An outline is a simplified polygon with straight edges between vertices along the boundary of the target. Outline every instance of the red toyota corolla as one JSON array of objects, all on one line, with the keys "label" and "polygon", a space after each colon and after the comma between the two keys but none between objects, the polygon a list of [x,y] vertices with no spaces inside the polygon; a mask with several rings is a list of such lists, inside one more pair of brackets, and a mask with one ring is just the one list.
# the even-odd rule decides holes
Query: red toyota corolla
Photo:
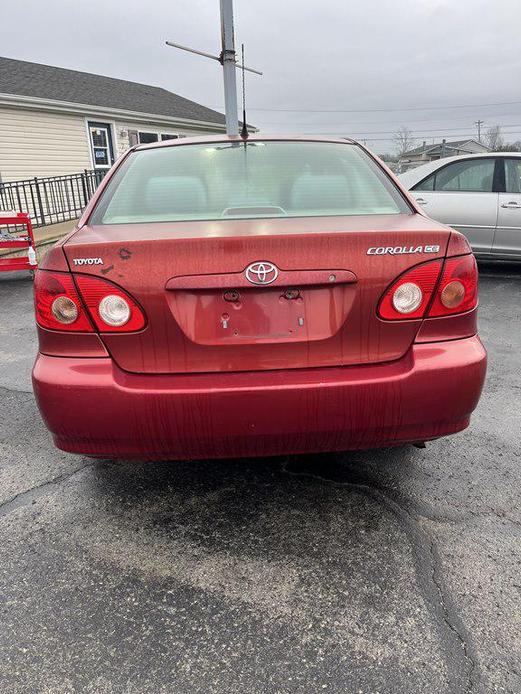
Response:
[{"label": "red toyota corolla", "polygon": [[486,353],[476,333],[477,266],[464,236],[426,217],[380,161],[356,143],[336,139],[252,136],[247,140],[217,136],[139,146],[128,152],[105,178],[73,232],[48,253],[34,283],[40,349],[32,375],[39,407],[59,449],[100,457],[169,458],[251,456],[378,447],[433,439],[465,429],[478,401],[485,376]]}]

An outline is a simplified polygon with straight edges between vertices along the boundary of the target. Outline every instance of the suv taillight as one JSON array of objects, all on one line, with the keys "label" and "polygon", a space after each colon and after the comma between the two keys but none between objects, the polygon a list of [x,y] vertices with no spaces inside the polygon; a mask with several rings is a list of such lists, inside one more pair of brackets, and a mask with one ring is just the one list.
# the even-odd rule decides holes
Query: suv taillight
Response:
[{"label": "suv taillight", "polygon": [[467,312],[477,306],[477,287],[478,275],[476,262],[472,253],[460,256],[447,258],[444,263],[440,281],[438,281],[443,260],[435,260],[416,266],[403,274],[388,288],[380,301],[377,315],[386,320],[407,320],[428,317],[442,317]]},{"label": "suv taillight", "polygon": [[35,295],[35,309],[37,322],[41,327],[54,330],[74,332],[94,332],[94,326],[101,332],[131,332],[141,330],[146,324],[145,314],[139,305],[129,294],[113,283],[101,278],[84,275],[72,275],[68,273],[37,270],[34,287]]}]

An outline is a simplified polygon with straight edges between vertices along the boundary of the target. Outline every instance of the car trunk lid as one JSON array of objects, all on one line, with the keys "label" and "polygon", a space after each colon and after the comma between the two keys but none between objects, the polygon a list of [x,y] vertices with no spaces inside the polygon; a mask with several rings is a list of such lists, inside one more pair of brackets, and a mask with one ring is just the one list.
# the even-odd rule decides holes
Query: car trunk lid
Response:
[{"label": "car trunk lid", "polygon": [[[147,316],[147,326],[139,333],[101,334],[103,342],[117,364],[126,371],[144,373],[191,373],[298,368],[377,363],[403,357],[414,339],[422,320],[384,321],[377,317],[378,300],[392,281],[411,266],[444,255],[450,230],[417,214],[381,216],[238,220],[95,226],[83,228],[66,243],[65,250],[72,271],[103,277],[121,286],[141,304]],[[279,273],[271,282],[261,285],[253,284],[258,271]]]}]

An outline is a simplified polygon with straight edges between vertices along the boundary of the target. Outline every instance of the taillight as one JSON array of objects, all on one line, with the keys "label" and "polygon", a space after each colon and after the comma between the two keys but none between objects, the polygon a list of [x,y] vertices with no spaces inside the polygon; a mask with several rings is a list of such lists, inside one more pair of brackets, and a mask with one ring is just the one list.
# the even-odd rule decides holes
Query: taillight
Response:
[{"label": "taillight", "polygon": [[381,299],[378,311],[380,317],[387,320],[401,320],[447,316],[467,312],[477,306],[477,283],[478,277],[476,261],[472,253],[460,256],[447,258],[444,263],[441,279],[438,283],[442,261],[436,260],[421,264],[405,272],[390,286]]},{"label": "taillight", "polygon": [[419,319],[423,317],[437,283],[442,264],[442,260],[435,260],[418,265],[401,275],[388,289],[381,299],[378,311],[380,317],[389,320]]},{"label": "taillight", "polygon": [[474,308],[477,304],[478,276],[476,261],[473,254],[452,258],[448,258],[445,262],[443,273],[436,295],[429,313],[429,317],[443,316],[466,312]]},{"label": "taillight", "polygon": [[118,286],[107,280],[87,275],[75,274],[74,277],[81,295],[99,332],[131,332],[141,330],[146,324],[145,314],[135,300],[126,292]]},{"label": "taillight", "polygon": [[83,307],[77,292],[71,274],[38,270],[35,277],[34,290],[36,321],[41,327],[53,330],[81,332],[93,332],[93,327]]}]

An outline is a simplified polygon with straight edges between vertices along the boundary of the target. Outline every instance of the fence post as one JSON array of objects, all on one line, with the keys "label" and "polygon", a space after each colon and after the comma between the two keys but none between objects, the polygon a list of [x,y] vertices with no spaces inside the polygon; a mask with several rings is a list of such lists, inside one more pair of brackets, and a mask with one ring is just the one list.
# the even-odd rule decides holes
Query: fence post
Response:
[{"label": "fence post", "polygon": [[39,186],[39,182],[37,177],[35,177],[34,180],[39,210],[41,222],[42,222],[42,227],[45,223],[45,215]]},{"label": "fence post", "polygon": [[84,202],[84,206],[86,206],[89,200],[88,187],[88,173],[87,169],[84,169],[83,173],[81,175],[82,187]]}]

